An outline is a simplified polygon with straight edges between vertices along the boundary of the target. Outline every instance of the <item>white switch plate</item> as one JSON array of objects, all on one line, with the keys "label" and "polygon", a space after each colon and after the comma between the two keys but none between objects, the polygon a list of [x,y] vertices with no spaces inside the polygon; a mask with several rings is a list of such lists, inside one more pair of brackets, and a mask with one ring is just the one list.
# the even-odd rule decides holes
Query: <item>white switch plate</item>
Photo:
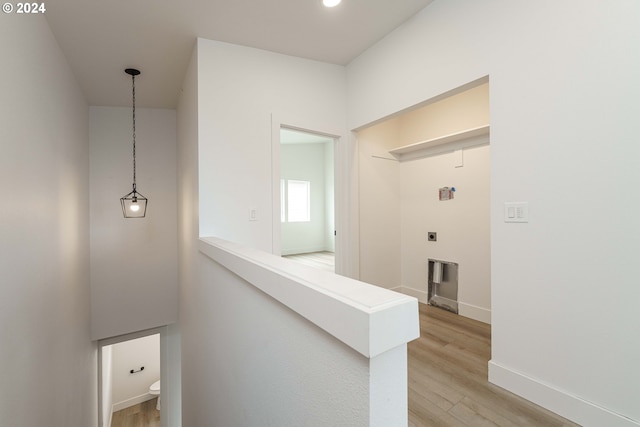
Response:
[{"label": "white switch plate", "polygon": [[528,202],[504,202],[504,221],[514,223],[529,223],[529,211]]},{"label": "white switch plate", "polygon": [[257,209],[255,208],[250,208],[249,211],[249,221],[256,221],[257,219]]}]

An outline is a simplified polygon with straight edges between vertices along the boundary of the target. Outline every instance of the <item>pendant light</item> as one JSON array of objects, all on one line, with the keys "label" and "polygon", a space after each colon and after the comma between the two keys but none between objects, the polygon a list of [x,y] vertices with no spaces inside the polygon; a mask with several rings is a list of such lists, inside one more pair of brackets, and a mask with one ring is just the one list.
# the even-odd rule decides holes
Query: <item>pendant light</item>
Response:
[{"label": "pendant light", "polygon": [[148,199],[138,192],[136,188],[136,126],[135,103],[135,76],[140,74],[140,70],[128,68],[124,72],[132,76],[132,105],[133,139],[133,178],[132,191],[127,194],[120,199],[124,218],[145,218]]}]

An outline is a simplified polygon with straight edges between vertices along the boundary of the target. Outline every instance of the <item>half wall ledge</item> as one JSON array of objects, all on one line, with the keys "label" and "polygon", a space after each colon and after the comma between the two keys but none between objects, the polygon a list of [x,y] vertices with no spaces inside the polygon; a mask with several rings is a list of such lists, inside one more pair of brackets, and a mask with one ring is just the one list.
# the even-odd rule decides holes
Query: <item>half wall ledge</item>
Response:
[{"label": "half wall ledge", "polygon": [[419,337],[419,316],[417,299],[403,294],[297,263],[272,254],[214,237],[202,237],[199,241],[199,251],[221,265],[363,355],[372,358]]}]

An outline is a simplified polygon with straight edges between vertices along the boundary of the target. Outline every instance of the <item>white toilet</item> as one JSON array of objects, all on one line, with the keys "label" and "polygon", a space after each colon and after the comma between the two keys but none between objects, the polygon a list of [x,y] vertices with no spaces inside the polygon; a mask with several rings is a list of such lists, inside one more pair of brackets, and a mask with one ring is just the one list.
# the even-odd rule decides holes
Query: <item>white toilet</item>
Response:
[{"label": "white toilet", "polygon": [[149,387],[149,394],[158,396],[156,408],[158,410],[160,410],[160,380],[159,380],[155,382]]}]

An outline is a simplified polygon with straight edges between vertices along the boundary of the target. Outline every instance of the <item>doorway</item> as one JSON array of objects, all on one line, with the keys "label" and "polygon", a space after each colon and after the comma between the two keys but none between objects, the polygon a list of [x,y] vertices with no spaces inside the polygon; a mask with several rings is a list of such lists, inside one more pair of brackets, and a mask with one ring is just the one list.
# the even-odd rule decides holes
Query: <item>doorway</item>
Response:
[{"label": "doorway", "polygon": [[[133,425],[143,427],[159,427],[166,424],[162,419],[166,412],[163,408],[160,397],[160,380],[164,375],[162,350],[166,335],[166,327],[153,329],[102,340],[98,344],[99,427],[120,427],[126,425]],[[135,417],[135,425],[129,422]]]},{"label": "doorway", "polygon": [[[282,256],[295,256],[295,260],[315,259],[332,260],[335,252],[335,208],[334,185],[334,139],[324,135],[286,128],[280,128],[280,236]],[[334,261],[322,263],[325,266],[334,265]]]},{"label": "doorway", "polygon": [[441,265],[457,265],[457,291],[456,302],[459,314],[486,323],[491,323],[490,192],[490,137],[489,80],[484,78],[470,84],[357,130],[359,157],[359,187],[360,280],[414,296],[422,303],[430,302],[429,283],[433,283],[435,260]]}]

